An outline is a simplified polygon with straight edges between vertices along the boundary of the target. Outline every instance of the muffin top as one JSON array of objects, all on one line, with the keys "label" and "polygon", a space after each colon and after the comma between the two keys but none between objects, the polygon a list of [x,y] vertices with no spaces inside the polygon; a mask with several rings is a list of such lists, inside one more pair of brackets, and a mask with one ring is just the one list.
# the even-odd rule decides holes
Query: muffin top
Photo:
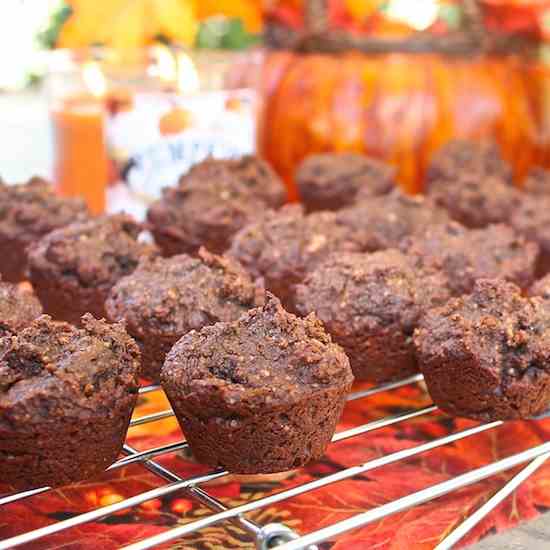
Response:
[{"label": "muffin top", "polygon": [[226,417],[234,415],[247,416],[255,414],[260,407],[263,411],[295,404],[318,392],[333,388],[350,387],[353,379],[348,359],[340,347],[333,343],[318,320],[312,315],[302,319],[286,312],[275,297],[268,294],[265,305],[245,313],[239,320],[229,323],[219,323],[187,334],[177,343],[168,355],[161,376],[163,382],[175,386],[181,397],[183,405],[196,415],[208,418],[215,416]]},{"label": "muffin top", "polygon": [[423,320],[415,335],[415,342],[420,353],[426,357],[440,357],[441,361],[474,362],[488,371],[495,379],[500,380],[500,391],[506,395],[506,387],[525,377],[535,377],[539,370],[548,371],[550,367],[550,301],[539,298],[524,298],[516,285],[499,280],[480,279],[474,286],[472,294],[452,299],[443,307],[430,310]]},{"label": "muffin top", "polygon": [[29,426],[62,418],[75,420],[96,415],[112,414],[113,403],[134,396],[138,390],[138,372],[140,360],[138,348],[120,324],[110,325],[87,314],[82,318],[82,328],[78,329],[66,323],[54,322],[47,316],[41,316],[16,335],[2,339],[0,358],[0,430],[4,426],[17,425],[20,431]]},{"label": "muffin top", "polygon": [[550,171],[544,169],[537,166],[530,171],[524,183],[524,190],[528,193],[536,195],[550,195]]},{"label": "muffin top", "polygon": [[503,180],[500,176],[490,175],[480,176],[476,174],[466,173],[457,175],[454,179],[441,179],[432,181],[428,190],[428,196],[432,198],[435,204],[447,210],[451,218],[470,228],[481,228],[493,223],[506,223],[523,198],[523,193]]},{"label": "muffin top", "polygon": [[17,285],[0,281],[0,338],[6,336],[11,335],[20,331],[32,321],[42,314],[42,307],[39,301],[32,292],[22,289]]},{"label": "muffin top", "polygon": [[31,243],[54,229],[64,226],[75,221],[84,219],[87,215],[87,209],[83,200],[79,199],[60,197],[54,193],[52,185],[40,178],[34,177],[24,184],[12,185],[7,185],[0,181],[0,235],[4,238],[26,243]]},{"label": "muffin top", "polygon": [[138,237],[143,227],[128,215],[120,214],[109,216],[103,216],[72,224],[52,232],[30,247],[29,252],[29,263],[32,269],[51,274],[67,284],[85,288],[108,289],[122,277],[131,273],[137,266],[140,258],[157,256],[158,252],[154,246],[139,242]]},{"label": "muffin top", "polygon": [[206,182],[212,179],[221,179],[228,188],[234,188],[234,193],[243,193],[248,192],[264,201],[266,205],[272,208],[279,208],[286,202],[286,190],[282,181],[267,162],[253,155],[246,155],[240,158],[230,159],[219,159],[209,158],[193,166],[180,180],[180,185],[210,185]]},{"label": "muffin top", "polygon": [[394,187],[396,171],[393,167],[377,160],[355,153],[326,153],[308,156],[300,165],[296,173],[296,181],[302,201],[309,211],[322,210],[334,210],[353,203],[359,194],[362,199],[389,193]]},{"label": "muffin top", "polygon": [[542,251],[547,253],[550,252],[550,201],[540,196],[526,194],[518,207],[513,213],[509,221],[510,225],[519,233],[527,239],[538,243]]},{"label": "muffin top", "polygon": [[221,254],[229,247],[231,239],[235,233],[247,224],[261,219],[267,209],[281,207],[285,200],[286,192],[278,178],[272,178],[272,171],[266,164],[252,157],[247,157],[239,160],[208,160],[196,166],[181,179],[178,186],[164,189],[162,198],[151,206],[148,212],[148,218],[156,238],[173,240],[178,252],[195,253],[203,245],[212,252]]},{"label": "muffin top", "polygon": [[511,168],[507,162],[503,160],[498,145],[490,141],[476,143],[464,140],[452,140],[440,149],[433,157],[429,165],[427,175],[427,187],[431,186],[431,181],[442,180],[452,180],[463,174],[475,175],[480,181],[487,176],[494,176],[499,178],[504,182],[511,183],[513,175]]},{"label": "muffin top", "polygon": [[400,244],[400,249],[410,257],[417,268],[429,268],[439,270],[447,277],[448,285],[453,295],[459,295],[471,292],[476,280],[482,278],[501,278],[517,284],[523,288],[529,287],[534,279],[539,249],[535,243],[527,242],[510,227],[502,225],[493,225],[483,229],[469,230],[455,222],[448,224],[430,227],[420,236],[407,238]]},{"label": "muffin top", "polygon": [[445,223],[451,220],[446,211],[438,207],[428,198],[421,196],[413,196],[405,195],[397,189],[386,196],[373,197],[367,201],[362,201],[355,206],[343,210],[337,213],[337,220],[351,231],[363,250],[372,252],[397,247],[403,238],[422,233],[431,225]]},{"label": "muffin top", "polygon": [[307,273],[332,252],[341,251],[355,251],[360,249],[359,244],[353,240],[353,235],[347,227],[337,222],[336,214],[331,212],[318,212],[306,216],[298,205],[291,205],[284,208],[278,212],[264,218],[261,222],[247,226],[235,236],[229,255],[235,258],[255,277],[264,277],[267,288],[278,295],[281,290],[302,281]]},{"label": "muffin top", "polygon": [[550,299],[550,273],[532,285],[529,291],[529,296],[539,296],[546,299]]},{"label": "muffin top", "polygon": [[169,258],[146,258],[132,274],[122,279],[112,288],[106,304],[107,313],[112,320],[124,321],[130,333],[140,337],[151,336],[170,339],[177,338],[189,331],[222,321],[233,321],[247,310],[262,305],[265,292],[256,284],[236,261],[208,253],[205,249],[201,249],[198,258],[182,255]]},{"label": "muffin top", "polygon": [[297,310],[304,315],[314,311],[331,333],[335,330],[339,333],[370,332],[393,325],[406,333],[412,333],[422,312],[428,308],[445,303],[449,296],[444,278],[436,271],[419,272],[414,269],[409,259],[397,250],[390,249],[370,254],[353,253],[333,254],[307,277],[303,284],[298,285],[296,296]]}]

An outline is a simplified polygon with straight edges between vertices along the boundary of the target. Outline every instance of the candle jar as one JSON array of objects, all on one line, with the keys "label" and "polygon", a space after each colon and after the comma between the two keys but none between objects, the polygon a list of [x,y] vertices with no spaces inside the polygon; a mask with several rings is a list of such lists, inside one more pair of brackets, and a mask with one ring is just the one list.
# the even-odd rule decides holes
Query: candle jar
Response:
[{"label": "candle jar", "polygon": [[109,169],[106,140],[106,111],[104,102],[105,80],[98,67],[90,59],[89,52],[77,52],[59,51],[52,54],[46,85],[49,98],[54,147],[54,184],[59,193],[66,196],[80,196],[84,197],[91,211],[97,214],[105,209],[105,191],[108,179]]},{"label": "candle jar", "polygon": [[235,52],[203,50],[192,51],[160,45],[138,50],[124,51],[96,49],[74,52],[53,52],[54,69],[50,71],[47,84],[50,95],[55,144],[55,180],[58,190],[63,194],[84,196],[93,211],[127,211],[142,219],[148,205],[160,196],[162,188],[177,183],[179,177],[194,164],[208,157],[229,158],[254,152],[256,140],[256,115],[259,95],[257,91],[260,80],[263,55],[260,51]]},{"label": "candle jar", "polygon": [[259,51],[235,52],[203,50],[187,50],[159,45],[144,49],[127,51],[94,49],[83,52],[57,52],[57,69],[51,71],[48,79],[55,144],[55,183],[62,194],[84,196],[93,211],[127,211],[142,219],[148,205],[160,196],[162,187],[176,184],[179,177],[195,163],[208,157],[229,158],[254,152],[256,136],[257,88],[260,79],[263,54]]}]

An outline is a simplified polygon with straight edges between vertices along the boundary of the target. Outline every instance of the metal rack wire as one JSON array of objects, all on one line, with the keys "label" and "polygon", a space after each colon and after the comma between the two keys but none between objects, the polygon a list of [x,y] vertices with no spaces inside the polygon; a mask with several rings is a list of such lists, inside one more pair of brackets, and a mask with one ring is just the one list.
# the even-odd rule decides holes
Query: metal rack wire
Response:
[{"label": "metal rack wire", "polygon": [[[260,525],[247,518],[245,514],[279,502],[426,452],[501,426],[501,421],[481,424],[413,447],[401,450],[305,483],[232,508],[227,507],[201,487],[204,483],[227,476],[228,472],[218,470],[185,479],[156,462],[154,458],[186,449],[187,443],[182,441],[139,452],[127,444],[123,447],[125,456],[111,466],[111,470],[138,463],[163,480],[165,484],[121,501],[0,541],[0,550],[4,550],[31,543],[73,527],[101,519],[153,499],[182,491],[211,510],[211,514],[125,547],[126,550],[144,550],[179,539],[205,527],[227,521],[234,522],[247,532],[259,550],[268,550],[276,547],[282,550],[313,550],[317,544],[349,531],[437,498],[520,465],[526,465],[486,502],[443,540],[435,550],[449,550],[479,522],[550,458],[550,442],[545,443],[463,474],[308,534],[300,535],[281,524]],[[431,406],[370,422],[338,433],[333,437],[333,443],[436,412],[437,406]],[[353,401],[420,382],[423,376],[417,375],[403,380],[386,384],[349,395],[348,400]],[[48,487],[0,497],[0,506],[27,499],[50,490]],[[153,422],[173,416],[171,409],[132,420],[131,427]],[[157,385],[140,388],[142,394],[161,390]]]}]

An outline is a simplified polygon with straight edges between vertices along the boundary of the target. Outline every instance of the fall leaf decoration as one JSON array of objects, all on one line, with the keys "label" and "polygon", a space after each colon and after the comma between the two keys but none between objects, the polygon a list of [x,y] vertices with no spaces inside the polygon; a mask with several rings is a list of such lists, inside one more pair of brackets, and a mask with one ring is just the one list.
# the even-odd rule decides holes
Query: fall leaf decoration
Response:
[{"label": "fall leaf decoration", "polygon": [[363,22],[374,13],[378,11],[385,2],[382,0],[344,0],[343,4],[352,18],[358,22]]},{"label": "fall leaf decoration", "polygon": [[258,0],[195,0],[195,7],[197,18],[201,21],[213,17],[222,15],[229,19],[235,18],[241,20],[248,32],[255,34],[261,32],[263,27],[263,23],[262,2]]},{"label": "fall leaf decoration", "polygon": [[111,0],[107,2],[100,2],[92,0],[69,0],[72,13],[62,27],[57,40],[57,47],[76,48],[99,44],[124,49],[139,47],[153,43],[161,38],[180,44],[191,45],[196,37],[197,25],[193,0]]},{"label": "fall leaf decoration", "polygon": [[546,0],[480,0],[487,27],[494,31],[512,34],[516,33],[548,40],[550,37],[550,3]]}]

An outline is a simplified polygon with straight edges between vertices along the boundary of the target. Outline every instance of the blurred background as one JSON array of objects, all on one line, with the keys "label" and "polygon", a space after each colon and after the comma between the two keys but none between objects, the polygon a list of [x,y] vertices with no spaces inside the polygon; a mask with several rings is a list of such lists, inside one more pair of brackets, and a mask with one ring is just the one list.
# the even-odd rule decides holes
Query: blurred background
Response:
[{"label": "blurred background", "polygon": [[[399,185],[409,193],[420,193],[431,155],[455,137],[475,141],[494,140],[513,168],[518,186],[534,166],[550,169],[550,0],[2,0],[0,23],[0,176],[6,183],[21,183],[36,175],[47,177],[59,194],[84,197],[93,213],[124,210],[142,219],[148,206],[189,167],[209,156],[224,158],[256,153],[269,161],[286,182],[291,200],[298,200],[293,174],[301,161],[311,153],[352,150],[395,165]],[[549,508],[548,480],[541,475],[538,493],[518,507],[515,499],[510,517],[495,520],[500,531]],[[422,521],[439,541],[459,513],[469,513],[461,502],[450,501],[439,522]],[[476,465],[485,451],[494,459],[496,443],[492,436],[483,444],[457,447],[462,456],[449,459]],[[93,488],[87,507],[119,502],[124,497],[110,490],[102,493]],[[510,431],[502,447],[530,440],[528,431]],[[174,500],[174,523],[193,507],[189,500]],[[392,414],[406,409],[416,397],[406,397],[406,402],[390,402]],[[349,494],[355,511],[371,495]],[[324,512],[317,504],[304,507],[318,520]],[[497,529],[487,522],[470,540]],[[91,549],[98,545],[93,526],[87,534]],[[59,547],[75,547],[73,538],[59,539]],[[110,533],[118,520],[108,520],[101,526]],[[142,412],[154,413],[159,403],[149,402]],[[240,499],[238,487],[235,493],[219,493],[224,498]],[[113,548],[127,541],[122,520],[120,539]],[[145,512],[165,516],[164,510],[144,508]],[[392,523],[380,536],[394,536]],[[392,487],[402,486],[402,474],[397,475]],[[27,518],[29,511],[21,507],[20,518]],[[403,446],[400,438],[385,444]],[[408,541],[414,531],[401,530]],[[151,436],[144,424],[140,436]],[[231,548],[243,547],[237,538]]]},{"label": "blurred background", "polygon": [[547,165],[548,117],[547,44],[550,34],[550,1],[544,0],[201,0],[3,0],[0,24],[0,113],[2,117],[0,174],[5,181],[22,181],[36,173],[52,179],[62,193],[85,195],[98,212],[114,200],[138,213],[185,169],[206,155],[227,156],[256,151],[266,157],[284,177],[293,196],[292,174],[297,163],[311,152],[337,150],[362,151],[397,165],[403,188],[416,193],[431,152],[453,137],[497,140],[520,180],[533,164]]}]

